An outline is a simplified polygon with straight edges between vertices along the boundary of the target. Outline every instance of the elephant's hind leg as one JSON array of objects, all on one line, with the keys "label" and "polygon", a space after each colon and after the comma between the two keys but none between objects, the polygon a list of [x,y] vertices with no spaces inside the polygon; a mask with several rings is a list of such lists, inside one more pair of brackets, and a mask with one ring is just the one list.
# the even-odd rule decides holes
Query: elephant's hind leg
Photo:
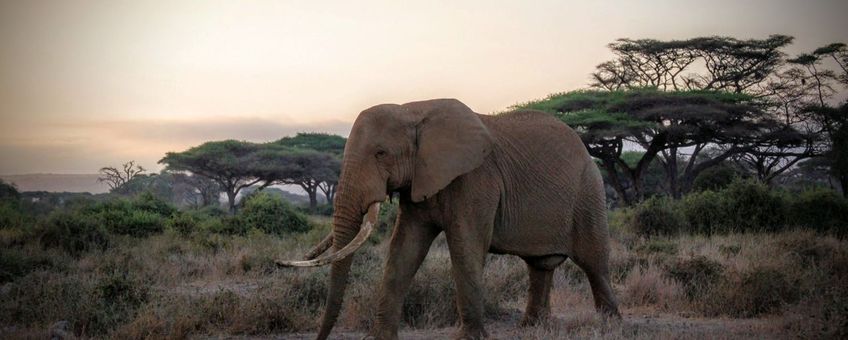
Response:
[{"label": "elephant's hind leg", "polygon": [[609,244],[609,238],[604,211],[598,212],[587,212],[581,216],[582,218],[577,220],[577,238],[574,244],[573,254],[570,254],[572,259],[586,274],[590,284],[596,308],[602,314],[615,317],[620,317],[616,299],[610,285],[609,263],[608,261],[610,249]]},{"label": "elephant's hind leg", "polygon": [[566,256],[556,255],[540,257],[527,257],[523,258],[527,264],[529,275],[529,288],[527,304],[524,316],[521,322],[520,326],[530,326],[538,324],[550,317],[550,293],[552,286],[552,279],[555,268],[565,260]]}]

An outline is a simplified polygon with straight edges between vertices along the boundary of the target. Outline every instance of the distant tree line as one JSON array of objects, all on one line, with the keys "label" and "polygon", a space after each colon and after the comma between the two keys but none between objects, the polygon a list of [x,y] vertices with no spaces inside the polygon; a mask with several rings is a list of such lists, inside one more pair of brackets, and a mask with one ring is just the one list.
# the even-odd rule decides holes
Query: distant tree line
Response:
[{"label": "distant tree line", "polygon": [[667,195],[677,198],[691,190],[696,178],[708,169],[729,164],[767,184],[788,171],[814,168],[797,166],[804,162],[813,162],[838,181],[843,194],[848,193],[848,137],[846,103],[835,104],[836,95],[848,85],[848,51],[845,44],[837,42],[791,58],[781,51],[794,40],[790,36],[774,35],[764,39],[741,40],[728,37],[702,37],[685,40],[621,39],[608,45],[616,57],[597,66],[589,89],[553,94],[543,99],[517,105],[513,108],[530,108],[550,112],[577,130],[591,154],[603,169],[606,181],[615,191],[618,201],[628,206],[653,193],[645,188],[647,174],[658,164],[664,178],[661,185]]},{"label": "distant tree line", "polygon": [[275,184],[291,184],[300,186],[309,196],[309,209],[313,211],[317,208],[319,189],[323,192],[328,202],[332,202],[341,166],[341,158],[346,140],[340,136],[318,133],[300,133],[293,137],[286,137],[274,142],[260,143],[233,140],[215,141],[205,143],[182,152],[169,152],[158,162],[166,166],[165,171],[190,174],[201,177],[213,182],[226,194],[230,212],[235,212],[238,194],[244,189],[253,186],[258,186],[259,190]]}]

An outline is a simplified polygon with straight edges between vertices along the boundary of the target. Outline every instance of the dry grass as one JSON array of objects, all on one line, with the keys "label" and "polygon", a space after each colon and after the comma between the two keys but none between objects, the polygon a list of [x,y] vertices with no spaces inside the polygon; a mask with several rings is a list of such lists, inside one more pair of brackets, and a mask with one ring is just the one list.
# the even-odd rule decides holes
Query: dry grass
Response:
[{"label": "dry grass", "polygon": [[[594,338],[769,337],[775,335],[809,337],[845,337],[848,303],[848,242],[810,232],[796,231],[773,234],[736,234],[712,237],[683,235],[673,238],[641,239],[617,232],[611,258],[613,283],[625,317],[622,322],[607,322],[596,315],[585,275],[569,261],[556,271],[552,300],[554,319],[543,325],[527,329],[515,328],[524,306],[527,286],[526,267],[518,257],[489,256],[486,273],[486,314],[492,335],[497,338]],[[45,250],[20,242],[16,235],[3,235],[4,258],[40,258],[28,269],[0,287],[0,338],[42,337],[56,321],[67,320],[73,333],[84,336],[140,339],[222,335],[308,337],[322,309],[325,297],[327,269],[276,269],[272,263],[275,258],[297,258],[319,239],[326,230],[284,239],[255,232],[243,237],[208,234],[185,236],[171,232],[142,239],[118,238],[112,248],[73,259],[55,250]],[[450,274],[450,260],[443,240],[439,238],[416,278],[403,308],[406,338],[449,337],[458,318],[453,304],[454,289]],[[383,265],[386,242],[363,249],[355,257],[352,281],[337,329],[338,335],[356,337],[369,328],[374,318],[374,300]]]}]

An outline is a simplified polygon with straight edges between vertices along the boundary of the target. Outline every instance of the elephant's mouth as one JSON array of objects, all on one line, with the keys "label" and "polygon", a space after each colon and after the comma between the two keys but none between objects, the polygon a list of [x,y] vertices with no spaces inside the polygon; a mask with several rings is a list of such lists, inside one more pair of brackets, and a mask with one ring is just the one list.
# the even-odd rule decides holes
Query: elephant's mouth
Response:
[{"label": "elephant's mouth", "polygon": [[375,202],[369,206],[368,210],[358,232],[352,241],[338,251],[330,254],[324,257],[319,258],[317,257],[328,250],[333,242],[332,234],[328,235],[305,256],[306,260],[296,261],[276,261],[277,265],[283,267],[310,267],[327,265],[346,258],[351,255],[361,247],[373,231],[374,225],[376,224],[380,206],[380,202]]}]

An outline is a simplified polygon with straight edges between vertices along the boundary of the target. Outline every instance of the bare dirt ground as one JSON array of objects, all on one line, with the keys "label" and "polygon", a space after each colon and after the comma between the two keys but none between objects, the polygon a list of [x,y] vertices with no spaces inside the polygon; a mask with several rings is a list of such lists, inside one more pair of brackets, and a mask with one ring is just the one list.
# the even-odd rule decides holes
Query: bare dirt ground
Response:
[{"label": "bare dirt ground", "polygon": [[[781,333],[778,322],[772,318],[754,319],[701,318],[667,314],[641,313],[637,311],[625,311],[621,321],[605,322],[594,316],[581,312],[574,315],[555,314],[553,319],[546,324],[534,327],[522,328],[517,326],[520,314],[517,310],[502,320],[487,323],[487,329],[491,339],[781,339],[790,337]],[[417,329],[403,328],[400,333],[400,339],[422,340],[427,339],[451,339],[456,331],[456,327],[433,329]],[[314,339],[316,333],[294,333],[252,337],[237,337],[221,336],[212,338],[221,339]],[[367,335],[363,332],[353,332],[337,328],[329,338],[348,340],[360,339]]]}]

